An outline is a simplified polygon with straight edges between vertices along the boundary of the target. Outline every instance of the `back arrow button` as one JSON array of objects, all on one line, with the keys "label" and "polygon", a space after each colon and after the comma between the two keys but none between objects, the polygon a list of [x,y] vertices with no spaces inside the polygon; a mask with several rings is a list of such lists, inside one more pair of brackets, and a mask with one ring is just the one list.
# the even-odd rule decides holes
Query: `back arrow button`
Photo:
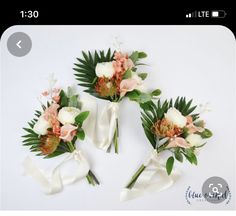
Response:
[{"label": "back arrow button", "polygon": [[8,50],[13,56],[20,57],[27,55],[30,51],[32,47],[32,42],[30,36],[23,32],[16,32],[9,36],[9,37],[7,41],[7,46]]},{"label": "back arrow button", "polygon": [[21,48],[23,47],[20,46],[21,40],[19,40],[16,44],[18,48],[22,49]]}]

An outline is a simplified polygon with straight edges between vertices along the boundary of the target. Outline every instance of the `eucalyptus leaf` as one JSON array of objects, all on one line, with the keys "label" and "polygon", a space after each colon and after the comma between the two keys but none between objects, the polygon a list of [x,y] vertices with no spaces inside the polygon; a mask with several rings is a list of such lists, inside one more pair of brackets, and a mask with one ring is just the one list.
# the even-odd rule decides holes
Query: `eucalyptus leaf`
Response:
[{"label": "eucalyptus leaf", "polygon": [[75,123],[81,127],[82,127],[83,123],[88,116],[89,115],[89,111],[86,111],[82,112],[78,115],[77,115],[75,119]]},{"label": "eucalyptus leaf", "polygon": [[132,77],[132,72],[129,68],[125,73],[123,77],[123,79],[128,79]]},{"label": "eucalyptus leaf", "polygon": [[176,160],[177,160],[182,163],[183,161],[183,155],[179,152],[176,151],[174,154]]},{"label": "eucalyptus leaf", "polygon": [[152,95],[151,95],[147,93],[141,93],[141,94],[138,101],[136,102],[141,103],[145,103],[151,100],[152,99]]},{"label": "eucalyptus leaf", "polygon": [[138,90],[134,90],[132,91],[127,93],[126,95],[130,100],[134,101],[138,100],[139,96],[140,98],[141,92]]},{"label": "eucalyptus leaf", "polygon": [[84,140],[85,136],[85,133],[83,129],[81,128],[80,128],[76,135],[78,139],[83,140]]},{"label": "eucalyptus leaf", "polygon": [[138,51],[134,51],[129,57],[133,62],[134,64],[138,61],[139,57],[139,52]]},{"label": "eucalyptus leaf", "polygon": [[161,94],[161,90],[159,89],[157,89],[151,92],[152,96],[159,96]]},{"label": "eucalyptus leaf", "polygon": [[138,58],[146,58],[147,56],[148,55],[144,52],[138,52]]},{"label": "eucalyptus leaf", "polygon": [[76,88],[73,86],[69,86],[67,89],[67,97],[69,98],[75,95],[76,95]]},{"label": "eucalyptus leaf", "polygon": [[146,73],[138,73],[137,75],[143,80],[145,80],[146,79],[148,74]]},{"label": "eucalyptus leaf", "polygon": [[71,107],[79,108],[78,95],[74,95],[69,98],[68,106]]},{"label": "eucalyptus leaf", "polygon": [[213,135],[211,131],[209,129],[205,129],[202,133],[201,131],[201,134],[200,134],[202,138],[209,138]]},{"label": "eucalyptus leaf", "polygon": [[174,157],[172,156],[170,157],[169,157],[166,163],[166,170],[168,175],[170,175],[172,171],[174,163]]}]

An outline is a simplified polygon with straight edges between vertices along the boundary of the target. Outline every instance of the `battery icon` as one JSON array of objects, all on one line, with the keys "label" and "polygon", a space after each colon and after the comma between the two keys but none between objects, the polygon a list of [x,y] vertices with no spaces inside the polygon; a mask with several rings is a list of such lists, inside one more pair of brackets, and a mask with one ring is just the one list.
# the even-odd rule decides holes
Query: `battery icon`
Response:
[{"label": "battery icon", "polygon": [[226,16],[226,12],[223,10],[213,10],[215,11],[211,11],[211,17],[214,18],[224,18]]}]

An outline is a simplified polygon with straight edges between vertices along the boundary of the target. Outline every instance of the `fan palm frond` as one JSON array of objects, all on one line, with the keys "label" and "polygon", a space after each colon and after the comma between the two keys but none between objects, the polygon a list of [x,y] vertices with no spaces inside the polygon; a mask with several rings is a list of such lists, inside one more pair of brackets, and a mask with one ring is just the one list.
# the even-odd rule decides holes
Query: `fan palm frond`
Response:
[{"label": "fan palm frond", "polygon": [[79,85],[86,88],[84,91],[93,95],[97,97],[99,97],[99,96],[95,90],[95,86],[97,78],[95,70],[97,64],[103,62],[109,62],[113,60],[114,56],[114,52],[112,53],[110,48],[106,53],[103,51],[95,51],[94,55],[93,56],[89,50],[87,54],[86,52],[82,51],[83,58],[77,58],[78,63],[73,64],[76,66],[72,69],[75,70],[75,74],[74,74],[76,78],[79,82],[78,85]]},{"label": "fan palm frond", "polygon": [[179,97],[175,100],[174,104],[172,99],[169,101],[166,100],[162,103],[160,99],[155,104],[153,101],[149,101],[140,105],[140,106],[142,110],[141,115],[142,125],[144,129],[145,134],[148,139],[153,147],[154,148],[156,149],[158,145],[157,146],[157,142],[159,141],[159,139],[152,131],[152,127],[154,123],[163,118],[165,113],[167,112],[169,108],[174,107],[179,110],[182,114],[184,116],[191,115],[194,122],[198,117],[199,119],[199,114],[192,114],[192,113],[196,108],[198,106],[191,106],[192,102],[192,100],[188,101],[187,102],[185,97],[181,97],[180,99]]}]

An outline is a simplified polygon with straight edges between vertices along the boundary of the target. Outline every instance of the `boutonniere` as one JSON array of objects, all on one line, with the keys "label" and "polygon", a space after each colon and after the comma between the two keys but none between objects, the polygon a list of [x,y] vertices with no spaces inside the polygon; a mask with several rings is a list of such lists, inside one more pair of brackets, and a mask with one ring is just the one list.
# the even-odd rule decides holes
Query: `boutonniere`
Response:
[{"label": "boutonniere", "polygon": [[[178,176],[177,172],[172,172],[175,161],[182,163],[185,159],[193,165],[197,165],[198,162],[196,152],[206,144],[208,138],[212,137],[212,132],[206,128],[205,122],[200,117],[200,113],[193,113],[197,106],[192,106],[192,100],[188,101],[183,97],[178,97],[174,103],[172,99],[164,101],[158,100],[157,103],[150,101],[140,105],[142,110],[141,115],[142,125],[146,136],[153,148],[153,150],[150,156],[145,163],[141,165],[141,166],[134,175],[121,194],[121,199],[124,200],[133,198],[142,195],[145,191],[153,189],[157,191],[165,189],[171,186]],[[170,154],[165,162],[162,157],[162,152],[166,152]],[[153,181],[156,177],[157,181]]]},{"label": "boutonniere", "polygon": [[82,57],[76,59],[79,61],[75,64],[75,76],[80,86],[85,87],[84,91],[98,98],[109,101],[109,102],[101,114],[98,124],[101,130],[102,138],[97,143],[98,147],[107,151],[111,149],[111,144],[114,143],[115,152],[118,153],[118,136],[119,132],[118,123],[118,118],[119,102],[126,97],[133,101],[140,103],[146,102],[159,95],[162,92],[158,89],[148,93],[144,91],[144,81],[147,77],[147,73],[141,72],[138,69],[139,65],[144,65],[140,61],[147,57],[147,53],[135,51],[130,54],[117,51],[112,52],[109,48],[107,52],[101,51],[95,51],[92,55],[92,52],[82,52]]},{"label": "boutonniere", "polygon": [[[67,156],[52,172],[48,177],[40,170],[35,166],[30,158],[27,158],[24,162],[24,166],[26,173],[36,179],[43,187],[46,193],[55,193],[61,191],[64,185],[73,183],[85,176],[91,185],[99,184],[98,180],[90,169],[89,163],[82,151],[78,148],[76,148],[76,143],[85,139],[86,134],[83,128],[83,124],[89,116],[89,111],[82,110],[83,105],[79,99],[79,96],[73,88],[69,87],[68,88],[67,92],[59,88],[51,88],[48,90],[43,92],[41,98],[41,110],[35,110],[35,118],[28,122],[28,127],[23,128],[26,133],[23,136],[23,145],[29,148],[30,151],[46,159],[50,159],[64,154]],[[74,163],[75,167],[69,176],[64,176],[60,173],[63,166],[70,163]]]}]

